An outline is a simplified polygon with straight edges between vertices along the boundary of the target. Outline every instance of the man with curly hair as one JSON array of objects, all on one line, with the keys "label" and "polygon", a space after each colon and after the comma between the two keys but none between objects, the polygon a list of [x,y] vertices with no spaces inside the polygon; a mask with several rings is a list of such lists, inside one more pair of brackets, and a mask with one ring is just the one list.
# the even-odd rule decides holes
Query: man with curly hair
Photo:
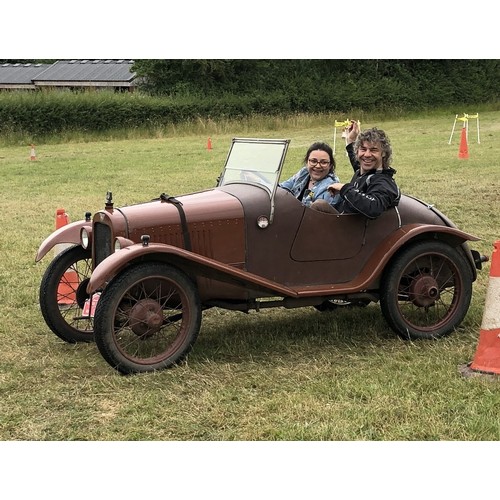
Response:
[{"label": "man with curly hair", "polygon": [[392,150],[389,139],[384,131],[375,127],[360,132],[357,122],[352,121],[348,131],[346,149],[355,172],[350,182],[346,183],[335,182],[327,187],[332,196],[339,195],[340,199],[333,207],[323,204],[320,199],[311,207],[321,211],[344,214],[359,213],[371,219],[376,218],[389,208],[398,205],[401,196],[399,188],[393,178],[397,171],[390,166],[392,158]]}]

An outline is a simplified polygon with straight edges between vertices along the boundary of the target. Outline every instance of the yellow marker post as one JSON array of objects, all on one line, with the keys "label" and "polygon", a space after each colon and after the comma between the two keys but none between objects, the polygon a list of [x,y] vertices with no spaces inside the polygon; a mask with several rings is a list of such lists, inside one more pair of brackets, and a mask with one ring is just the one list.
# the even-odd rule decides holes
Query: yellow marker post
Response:
[{"label": "yellow marker post", "polygon": [[463,126],[466,130],[466,135],[468,143],[469,119],[476,119],[477,133],[477,143],[480,144],[479,118],[479,113],[473,114],[474,115],[465,113],[460,117],[457,115],[459,114],[455,115],[455,119],[452,127],[452,131],[449,139],[448,144],[452,144],[451,143],[453,136],[455,130],[456,122],[459,121],[463,122]]}]

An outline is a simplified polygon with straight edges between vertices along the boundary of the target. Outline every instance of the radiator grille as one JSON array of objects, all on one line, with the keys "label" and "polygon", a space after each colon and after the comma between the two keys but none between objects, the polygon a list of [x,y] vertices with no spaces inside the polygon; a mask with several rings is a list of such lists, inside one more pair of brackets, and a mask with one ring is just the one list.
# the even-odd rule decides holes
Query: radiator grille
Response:
[{"label": "radiator grille", "polygon": [[93,230],[94,260],[94,268],[98,265],[112,253],[112,241],[111,228],[104,224],[95,221]]}]

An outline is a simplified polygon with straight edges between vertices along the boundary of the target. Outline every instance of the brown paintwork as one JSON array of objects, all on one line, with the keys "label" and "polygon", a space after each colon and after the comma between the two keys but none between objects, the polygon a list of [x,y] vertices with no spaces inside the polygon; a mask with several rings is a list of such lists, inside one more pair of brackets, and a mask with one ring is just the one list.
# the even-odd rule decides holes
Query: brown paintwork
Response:
[{"label": "brown paintwork", "polygon": [[66,225],[58,229],[52,233],[43,241],[38,250],[35,258],[35,262],[40,261],[55,245],[64,243],[75,244],[80,244],[80,232],[82,227],[86,226],[90,228],[90,223],[83,220],[80,220]]},{"label": "brown paintwork", "polygon": [[191,252],[183,248],[182,228],[177,207],[158,201],[96,213],[93,219],[112,226],[129,239],[137,242],[144,233],[150,236],[149,246],[138,244],[127,248],[110,256],[94,270],[87,291],[91,293],[105,286],[106,282],[132,262],[151,260],[167,262],[178,267],[197,280],[202,301],[231,299],[240,300],[269,296],[296,298],[358,293],[368,290],[376,290],[383,270],[396,250],[414,238],[437,237],[449,240],[456,246],[476,238],[445,224],[439,216],[419,201],[404,196],[398,209],[391,209],[373,221],[357,215],[336,215],[326,214],[306,208],[289,193],[279,188],[276,193],[273,223],[263,230],[257,226],[257,218],[262,215],[270,217],[271,207],[268,191],[258,186],[245,184],[233,184],[207,191],[177,197],[185,212],[192,245]]}]

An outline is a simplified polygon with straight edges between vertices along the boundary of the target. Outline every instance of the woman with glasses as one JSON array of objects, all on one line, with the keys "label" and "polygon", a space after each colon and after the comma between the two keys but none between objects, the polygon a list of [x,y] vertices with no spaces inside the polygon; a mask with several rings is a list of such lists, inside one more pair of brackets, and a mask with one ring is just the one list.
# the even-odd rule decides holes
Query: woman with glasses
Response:
[{"label": "woman with glasses", "polygon": [[328,192],[328,187],[333,184],[340,182],[335,172],[335,162],[332,149],[327,143],[321,142],[314,142],[308,149],[304,158],[304,166],[293,176],[280,184],[280,187],[288,190],[304,205],[310,207],[312,203],[318,200],[323,200],[330,205],[335,204],[339,199],[339,195]]}]

